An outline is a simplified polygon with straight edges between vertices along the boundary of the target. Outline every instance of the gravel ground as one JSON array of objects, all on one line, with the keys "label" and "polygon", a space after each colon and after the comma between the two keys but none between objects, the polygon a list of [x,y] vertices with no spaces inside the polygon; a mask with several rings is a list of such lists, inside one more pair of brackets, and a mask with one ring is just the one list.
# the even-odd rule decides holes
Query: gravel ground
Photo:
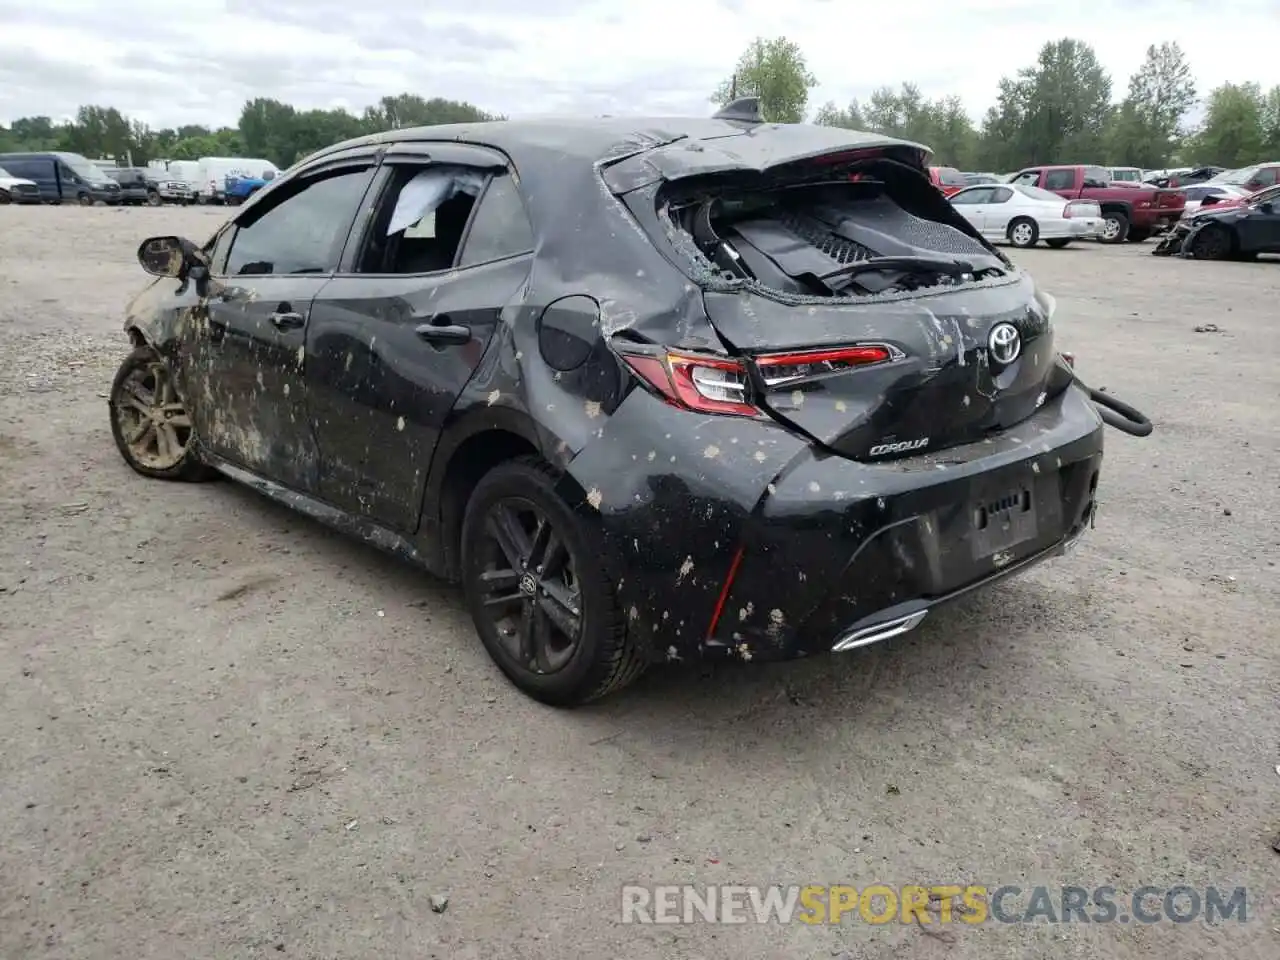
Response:
[{"label": "gravel ground", "polygon": [[[486,658],[455,591],[231,484],[148,483],[125,468],[110,440],[104,391],[127,346],[120,329],[124,303],[145,282],[133,253],[145,235],[176,232],[203,241],[223,211],[0,207],[0,762],[0,958],[199,957],[555,958],[932,957],[964,958],[1277,957],[1280,758],[1279,581],[1280,263],[1207,264],[1151,258],[1150,244],[1017,254],[1059,300],[1059,338],[1088,382],[1113,389],[1151,415],[1158,431],[1145,442],[1109,432],[1098,526],[1073,554],[934,617],[911,637],[835,658],[796,664],[654,671],[624,695],[581,711],[553,712],[515,693]],[[902,925],[634,926],[619,923],[620,886],[633,882],[1062,885],[1249,887],[1247,923],[1067,924]]]}]

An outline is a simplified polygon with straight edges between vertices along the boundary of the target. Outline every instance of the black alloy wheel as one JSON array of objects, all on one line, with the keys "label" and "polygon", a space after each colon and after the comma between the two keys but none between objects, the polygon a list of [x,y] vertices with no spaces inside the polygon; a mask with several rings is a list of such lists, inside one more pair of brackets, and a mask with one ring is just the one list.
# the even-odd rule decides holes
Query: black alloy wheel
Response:
[{"label": "black alloy wheel", "polygon": [[539,701],[563,707],[580,704],[622,688],[641,674],[647,662],[628,633],[616,599],[616,590],[599,563],[601,551],[594,534],[558,495],[556,473],[539,459],[527,457],[499,464],[479,481],[468,502],[461,533],[463,587],[477,632],[493,660],[515,685]]},{"label": "black alloy wheel", "polygon": [[555,531],[551,522],[533,502],[519,497],[507,497],[489,505],[484,526],[485,568],[480,574],[484,605],[494,619],[498,637],[512,660],[535,674],[553,674],[565,668],[578,648],[583,629],[581,592],[574,561],[563,539]]}]

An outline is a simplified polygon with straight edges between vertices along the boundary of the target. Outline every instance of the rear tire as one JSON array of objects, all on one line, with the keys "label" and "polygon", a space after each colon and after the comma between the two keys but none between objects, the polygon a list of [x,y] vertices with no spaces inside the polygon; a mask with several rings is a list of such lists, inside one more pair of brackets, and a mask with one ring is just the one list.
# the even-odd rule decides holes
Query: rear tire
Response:
[{"label": "rear tire", "polygon": [[1068,246],[1071,241],[1068,239],[1057,238],[1059,239],[1050,239],[1045,241],[1048,247],[1054,249],[1062,249]]},{"label": "rear tire", "polygon": [[1099,238],[1101,243],[1121,243],[1125,241],[1130,229],[1130,220],[1124,213],[1114,212],[1104,212],[1102,232]]},{"label": "rear tire", "polygon": [[1007,231],[1007,238],[1014,247],[1022,249],[1033,247],[1039,239],[1038,223],[1029,217],[1018,217],[1011,222]]},{"label": "rear tire", "polygon": [[90,194],[81,191],[77,196],[77,202],[82,206],[93,206],[94,201]]},{"label": "rear tire", "polygon": [[0,189],[0,205],[6,205],[11,202],[11,198],[8,192]]},{"label": "rear tire", "polygon": [[122,363],[114,378],[109,395],[109,403],[112,434],[120,454],[131,469],[144,476],[156,479],[194,481],[210,479],[215,473],[199,460],[198,445],[191,423],[190,412],[178,395],[168,365],[151,347],[144,345],[134,349]]},{"label": "rear tire", "polygon": [[462,581],[467,603],[480,638],[494,662],[514,685],[538,701],[555,706],[576,706],[622,689],[640,676],[648,662],[634,637],[629,635],[612,585],[601,566],[602,547],[593,529],[580,520],[556,492],[556,473],[537,457],[524,457],[499,464],[478,482],[467,504],[461,533]]},{"label": "rear tire", "polygon": [[163,201],[158,192],[153,191],[149,191],[146,200],[147,204],[153,207],[161,206]]}]

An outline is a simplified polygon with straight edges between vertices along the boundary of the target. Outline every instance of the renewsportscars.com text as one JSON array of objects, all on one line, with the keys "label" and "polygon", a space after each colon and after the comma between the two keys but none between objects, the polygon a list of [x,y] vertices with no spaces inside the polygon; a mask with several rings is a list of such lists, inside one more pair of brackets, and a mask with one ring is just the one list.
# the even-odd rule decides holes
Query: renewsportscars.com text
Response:
[{"label": "renewsportscars.com text", "polygon": [[1075,885],[1025,887],[946,884],[894,886],[874,884],[860,888],[850,885],[747,886],[743,885],[632,885],[622,888],[621,919],[623,923],[664,924],[721,923],[725,924],[772,923],[838,924],[842,922],[947,924],[1022,923],[1135,923],[1246,922],[1249,914],[1246,888],[1137,886],[1130,894],[1108,885],[1089,888]]}]

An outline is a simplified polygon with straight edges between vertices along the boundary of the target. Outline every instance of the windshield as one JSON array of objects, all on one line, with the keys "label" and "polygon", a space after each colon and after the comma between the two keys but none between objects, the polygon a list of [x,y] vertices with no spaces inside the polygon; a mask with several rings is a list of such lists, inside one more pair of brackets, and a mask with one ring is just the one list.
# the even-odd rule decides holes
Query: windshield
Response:
[{"label": "windshield", "polygon": [[1026,196],[1032,199],[1044,201],[1051,201],[1058,205],[1062,204],[1063,198],[1059,195],[1043,189],[1033,186],[1019,184],[1015,186],[1017,190]]}]

